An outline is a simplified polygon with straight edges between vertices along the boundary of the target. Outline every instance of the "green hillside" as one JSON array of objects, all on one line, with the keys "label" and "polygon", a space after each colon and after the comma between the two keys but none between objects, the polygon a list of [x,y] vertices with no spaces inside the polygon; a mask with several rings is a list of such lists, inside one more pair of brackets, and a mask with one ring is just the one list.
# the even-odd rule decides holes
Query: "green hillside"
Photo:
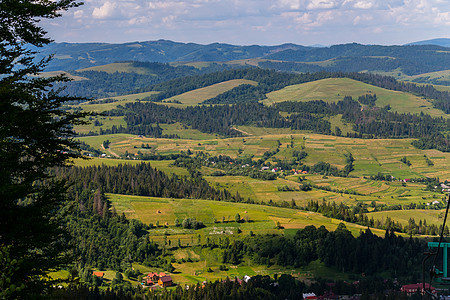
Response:
[{"label": "green hillside", "polygon": [[411,94],[397,91],[393,91],[373,86],[354,80],[346,78],[329,78],[301,84],[288,86],[280,90],[272,92],[267,94],[267,99],[262,102],[268,105],[279,102],[288,101],[303,101],[322,100],[328,102],[336,102],[343,99],[344,96],[351,96],[355,99],[364,94],[376,94],[378,99],[376,105],[380,107],[390,105],[392,110],[401,113],[412,113],[416,114],[422,112],[437,117],[443,116],[448,117],[443,112],[433,107],[431,102],[425,99],[415,96]]},{"label": "green hillside", "polygon": [[175,96],[168,98],[162,101],[167,103],[174,102],[178,103],[179,102],[186,105],[195,105],[200,103],[206,100],[217,96],[236,87],[244,84],[257,85],[257,82],[251,80],[239,79],[235,79],[215,84],[202,88],[197,89]]},{"label": "green hillside", "polygon": [[105,72],[110,74],[118,72],[121,73],[136,73],[142,75],[156,75],[151,73],[148,68],[134,66],[132,62],[124,62],[122,63],[115,63],[97,66],[90,67],[77,70],[77,72],[94,71],[101,72]]}]

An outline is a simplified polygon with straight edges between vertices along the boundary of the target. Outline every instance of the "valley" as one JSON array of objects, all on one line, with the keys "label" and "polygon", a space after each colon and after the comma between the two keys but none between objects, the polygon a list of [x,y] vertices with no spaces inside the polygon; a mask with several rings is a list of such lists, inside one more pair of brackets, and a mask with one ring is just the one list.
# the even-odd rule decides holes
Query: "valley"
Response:
[{"label": "valley", "polygon": [[[203,104],[211,99],[222,99],[214,106],[237,106],[229,100],[249,88],[261,86],[265,79],[248,76],[210,84],[196,83],[187,89],[180,88],[172,97],[170,90],[158,90],[114,97],[71,105],[70,108],[94,113],[88,124],[74,127],[81,136],[77,138],[89,147],[85,153],[96,157],[86,160],[75,160],[74,165],[81,167],[97,167],[100,173],[105,168],[145,164],[176,178],[200,178],[213,189],[228,191],[228,198],[218,201],[194,196],[181,198],[144,196],[135,189],[123,194],[104,189],[104,199],[114,214],[142,222],[149,240],[162,249],[173,269],[136,261],[131,265],[140,272],[170,271],[175,282],[182,285],[245,276],[288,274],[302,280],[359,278],[358,274],[341,272],[317,259],[301,266],[280,265],[271,259],[269,264],[258,264],[253,255],[244,255],[237,264],[224,263],[226,253],[231,245],[255,236],[276,236],[289,238],[310,226],[335,231],[341,222],[355,238],[368,228],[375,236],[384,237],[389,230],[406,239],[412,237],[427,240],[439,234],[445,213],[446,197],[441,186],[450,183],[450,153],[432,149],[418,149],[412,144],[419,136],[412,132],[407,135],[393,136],[391,132],[361,134],[353,119],[342,113],[325,113],[328,105],[340,105],[346,96],[360,103],[354,113],[382,111],[387,105],[392,116],[432,116],[424,122],[436,122],[448,133],[448,114],[433,106],[433,100],[410,92],[390,90],[348,78],[328,78],[281,86],[258,97],[258,109],[278,109],[280,118],[291,118],[307,106],[297,108],[295,103],[319,103],[302,122],[319,118],[330,124],[326,135],[313,127],[271,126],[259,121],[257,111],[248,110],[254,121],[242,122],[230,115],[230,128],[208,127],[193,122],[197,110],[203,109],[199,122],[209,122],[207,107],[214,113],[214,107]],[[142,109],[150,111],[159,108],[154,120],[144,124],[158,128],[158,133],[144,134],[112,133],[120,128],[130,128],[131,116],[142,114]],[[191,219],[202,224],[198,229],[182,227],[181,223]],[[374,103],[365,102],[363,95],[376,95]],[[179,117],[188,108],[193,117]],[[128,277],[132,284],[138,284],[138,277]],[[125,72],[146,72],[127,68]],[[139,128],[145,123],[132,123]],[[164,92],[168,98],[159,97]],[[179,81],[179,87],[186,83]]]}]

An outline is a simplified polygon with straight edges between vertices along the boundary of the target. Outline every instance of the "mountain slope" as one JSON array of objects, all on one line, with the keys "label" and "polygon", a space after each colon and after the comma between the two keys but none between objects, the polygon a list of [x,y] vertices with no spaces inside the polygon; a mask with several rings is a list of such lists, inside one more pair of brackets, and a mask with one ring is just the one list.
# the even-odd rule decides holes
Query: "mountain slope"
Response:
[{"label": "mountain slope", "polygon": [[421,41],[419,41],[407,44],[405,45],[436,45],[446,47],[450,47],[450,38],[436,38],[438,39],[433,39]]},{"label": "mountain slope", "polygon": [[288,49],[311,49],[311,47],[307,47],[291,44],[287,44],[276,46],[241,46],[217,43],[207,45],[203,45],[191,43],[181,43],[164,40],[139,42],[120,44],[94,43],[52,43],[41,50],[41,56],[46,56],[51,54],[55,54],[54,58],[47,67],[46,71],[63,70],[74,70],[117,62],[130,61],[157,62],[192,61],[225,61],[259,57]]}]

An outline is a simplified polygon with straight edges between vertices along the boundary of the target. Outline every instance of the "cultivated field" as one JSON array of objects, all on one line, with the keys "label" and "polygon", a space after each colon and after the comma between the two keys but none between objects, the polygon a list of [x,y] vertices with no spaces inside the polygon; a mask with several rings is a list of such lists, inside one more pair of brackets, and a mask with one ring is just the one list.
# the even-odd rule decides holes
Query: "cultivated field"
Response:
[{"label": "cultivated field", "polygon": [[[128,153],[131,158],[127,160],[109,159],[99,159],[77,162],[82,165],[91,164],[99,164],[112,161],[114,165],[120,163],[134,163],[138,161],[133,159],[138,152],[166,155],[190,150],[194,153],[201,151],[213,156],[226,155],[233,157],[252,156],[254,160],[262,158],[266,151],[274,151],[280,142],[279,151],[269,161],[274,163],[274,159],[290,160],[294,149],[303,149],[309,155],[303,160],[304,164],[311,166],[321,161],[327,162],[339,168],[345,167],[345,154],[351,152],[354,158],[354,169],[348,178],[309,174],[303,175],[290,175],[270,181],[242,176],[210,176],[217,169],[203,166],[200,170],[206,180],[213,186],[227,189],[234,194],[238,192],[242,197],[265,203],[272,202],[278,203],[295,201],[298,206],[305,206],[310,200],[342,203],[353,205],[359,202],[370,204],[373,200],[379,204],[393,204],[428,203],[441,198],[441,194],[427,191],[425,184],[397,181],[388,182],[372,180],[368,177],[381,173],[403,179],[426,177],[438,177],[442,180],[450,179],[450,154],[434,150],[417,150],[410,144],[411,140],[398,140],[380,139],[374,140],[354,139],[303,133],[281,134],[276,129],[274,134],[259,136],[249,136],[244,138],[212,139],[199,140],[200,137],[191,132],[197,139],[160,139],[140,137],[124,134],[97,136],[80,138],[85,142],[98,149],[102,149],[101,144],[107,139],[111,141],[110,148],[103,151],[111,156]],[[151,161],[152,166],[169,173],[188,175],[188,170],[171,165],[173,161]],[[300,184],[297,179],[304,176],[307,181],[322,188],[330,188],[331,191],[316,189],[306,192],[299,190]],[[411,163],[410,167],[399,160],[406,156]],[[288,186],[295,191],[279,191],[281,186]],[[433,162],[435,166],[427,166],[425,156]],[[355,195],[338,192],[343,191],[355,192]],[[254,132],[265,130],[267,134],[269,130],[257,128]],[[142,144],[148,144],[149,148],[141,148]],[[290,148],[291,140],[295,148]],[[251,131],[249,126],[244,130]]]}]

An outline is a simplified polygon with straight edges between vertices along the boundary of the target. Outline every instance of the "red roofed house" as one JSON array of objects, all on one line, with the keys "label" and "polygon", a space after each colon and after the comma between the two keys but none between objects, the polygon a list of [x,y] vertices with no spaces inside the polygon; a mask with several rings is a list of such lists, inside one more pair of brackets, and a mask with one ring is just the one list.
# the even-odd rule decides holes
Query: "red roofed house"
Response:
[{"label": "red roofed house", "polygon": [[[413,284],[405,285],[401,287],[401,291],[406,293],[408,296],[412,296],[414,294],[419,290],[420,293],[423,293],[423,284],[421,283],[416,283],[418,284]],[[434,295],[436,292],[435,288],[428,283],[425,283],[425,288],[429,290],[430,290]]]},{"label": "red roofed house", "polygon": [[173,282],[172,283],[172,279],[171,276],[163,276],[159,278],[158,283],[161,287],[166,287],[171,286]]},{"label": "red roofed house", "polygon": [[151,272],[146,275],[148,276],[143,277],[142,283],[147,286],[153,285],[156,281],[157,282],[159,278],[158,273]]},{"label": "red roofed house", "polygon": [[154,272],[149,273],[147,276],[147,277],[153,281],[157,281],[159,278],[159,277],[158,273]]},{"label": "red roofed house", "polygon": [[93,274],[93,275],[98,277],[103,278],[104,274],[104,272],[98,272],[94,271]]},{"label": "red roofed house", "polygon": [[313,293],[303,293],[303,299],[309,299],[314,300],[318,299],[317,296]]}]

